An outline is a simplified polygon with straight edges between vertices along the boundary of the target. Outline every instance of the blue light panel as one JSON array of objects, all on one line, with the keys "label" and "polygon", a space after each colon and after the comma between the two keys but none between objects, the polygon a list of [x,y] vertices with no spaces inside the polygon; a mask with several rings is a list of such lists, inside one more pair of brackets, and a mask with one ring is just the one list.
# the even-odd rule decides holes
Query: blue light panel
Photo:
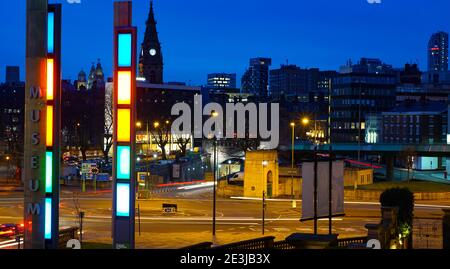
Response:
[{"label": "blue light panel", "polygon": [[48,47],[48,53],[54,53],[54,14],[53,12],[49,12],[48,15],[48,37],[47,43]]},{"label": "blue light panel", "polygon": [[118,34],[118,66],[121,67],[131,67],[132,61],[132,36],[129,32],[125,34]]},{"label": "blue light panel", "polygon": [[45,232],[44,230],[45,235],[45,239],[51,239],[52,237],[52,199],[50,198],[45,198]]},{"label": "blue light panel", "polygon": [[130,175],[131,151],[129,146],[118,146],[117,149],[117,179],[125,179],[129,180],[130,179]]},{"label": "blue light panel", "polygon": [[117,184],[116,205],[116,216],[121,217],[129,217],[130,215],[130,184],[126,183],[119,183]]}]

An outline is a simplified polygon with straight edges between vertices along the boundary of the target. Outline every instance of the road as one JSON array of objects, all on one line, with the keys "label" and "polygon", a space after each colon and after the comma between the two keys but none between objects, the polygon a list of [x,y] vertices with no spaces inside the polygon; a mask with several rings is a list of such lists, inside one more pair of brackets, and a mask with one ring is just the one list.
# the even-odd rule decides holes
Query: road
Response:
[{"label": "road", "polygon": [[[136,222],[136,247],[141,248],[177,248],[211,240],[212,212],[211,187],[196,190],[180,191],[155,195],[152,199],[136,201],[141,211],[140,224],[138,216]],[[60,218],[61,226],[72,226],[77,224],[75,204],[78,204],[85,213],[83,237],[87,241],[111,244],[111,193],[91,194],[80,195],[78,199],[74,199],[71,191],[63,190],[61,197],[61,214]],[[216,243],[223,244],[262,236],[262,204],[259,200],[226,199],[218,198],[217,203],[217,232]],[[290,201],[276,200],[268,200],[265,228],[265,235],[271,235],[280,240],[293,233],[313,233],[313,221],[300,222],[301,200],[297,204],[297,208],[292,209]],[[333,232],[338,233],[340,237],[367,236],[367,231],[364,226],[368,223],[379,223],[380,208],[378,203],[348,201],[345,205],[345,216],[333,219]],[[0,200],[0,223],[21,223],[23,212],[23,199],[20,193],[1,193]],[[416,204],[415,211],[416,220],[423,222],[440,222],[442,215],[442,207],[450,208],[450,202],[437,205],[432,203]],[[177,203],[179,212],[169,215],[162,213],[162,203]],[[319,233],[328,233],[328,220],[319,220]]]}]

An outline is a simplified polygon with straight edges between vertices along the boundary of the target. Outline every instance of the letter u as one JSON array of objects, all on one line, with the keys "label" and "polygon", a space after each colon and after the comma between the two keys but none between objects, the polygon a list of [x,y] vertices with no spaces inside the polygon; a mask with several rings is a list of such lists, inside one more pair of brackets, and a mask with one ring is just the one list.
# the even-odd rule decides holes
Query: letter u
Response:
[{"label": "letter u", "polygon": [[33,192],[37,192],[39,189],[39,180],[29,180],[29,190]]}]

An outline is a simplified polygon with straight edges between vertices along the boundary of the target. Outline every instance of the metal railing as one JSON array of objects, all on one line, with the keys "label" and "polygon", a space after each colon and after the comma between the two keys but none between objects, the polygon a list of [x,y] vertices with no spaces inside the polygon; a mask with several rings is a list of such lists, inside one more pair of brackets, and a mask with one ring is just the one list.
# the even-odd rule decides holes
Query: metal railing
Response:
[{"label": "metal railing", "polygon": [[59,232],[59,237],[58,248],[62,249],[66,249],[67,247],[67,242],[72,239],[77,239],[79,238],[78,234],[79,228],[77,227],[71,227],[69,228],[61,229]]},{"label": "metal railing", "polygon": [[241,249],[246,250],[255,250],[268,249],[273,248],[274,241],[275,237],[271,236],[267,236],[269,237],[265,237],[254,239],[238,242],[224,245],[215,247],[214,249],[218,249],[237,250]]},{"label": "metal railing", "polygon": [[347,247],[352,244],[363,244],[367,243],[368,239],[368,237],[366,236],[364,237],[360,237],[346,238],[338,239],[337,244],[338,242],[338,247],[344,248]]},{"label": "metal railing", "polygon": [[282,250],[287,250],[296,249],[296,247],[292,245],[285,241],[281,241],[277,242],[274,242],[273,245],[273,249]]}]

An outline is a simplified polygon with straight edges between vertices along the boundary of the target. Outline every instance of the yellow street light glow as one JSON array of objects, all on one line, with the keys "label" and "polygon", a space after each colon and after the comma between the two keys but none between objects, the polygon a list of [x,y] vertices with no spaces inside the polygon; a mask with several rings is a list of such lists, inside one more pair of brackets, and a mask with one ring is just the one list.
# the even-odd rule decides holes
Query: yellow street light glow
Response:
[{"label": "yellow street light glow", "polygon": [[136,125],[136,127],[141,128],[142,127],[142,123],[141,122],[137,122]]},{"label": "yellow street light glow", "polygon": [[118,104],[123,105],[127,105],[131,104],[131,72],[129,71],[119,71],[118,74]]},{"label": "yellow street light glow", "polygon": [[302,120],[302,124],[306,125],[309,124],[309,119],[307,118],[303,118]]},{"label": "yellow street light glow", "polygon": [[117,127],[117,141],[122,142],[130,142],[131,140],[131,113],[130,109],[118,109],[118,113],[117,120],[118,118]]},{"label": "yellow street light glow", "polygon": [[213,112],[212,113],[213,118],[214,117],[218,117],[219,115],[219,113],[215,111]]},{"label": "yellow street light glow", "polygon": [[8,157],[7,155],[6,160],[8,160],[9,162],[10,159],[9,155]]},{"label": "yellow street light glow", "polygon": [[46,146],[48,147],[52,147],[53,145],[53,106],[47,106],[46,121]]},{"label": "yellow street light glow", "polygon": [[293,122],[291,122],[290,125],[291,127],[295,127],[295,123]]},{"label": "yellow street light glow", "polygon": [[160,124],[159,122],[154,122],[154,127],[157,128],[161,125]]},{"label": "yellow street light glow", "polygon": [[54,60],[52,59],[47,59],[47,87],[46,96],[47,100],[53,100],[54,98],[54,86],[53,88],[54,82]]}]

